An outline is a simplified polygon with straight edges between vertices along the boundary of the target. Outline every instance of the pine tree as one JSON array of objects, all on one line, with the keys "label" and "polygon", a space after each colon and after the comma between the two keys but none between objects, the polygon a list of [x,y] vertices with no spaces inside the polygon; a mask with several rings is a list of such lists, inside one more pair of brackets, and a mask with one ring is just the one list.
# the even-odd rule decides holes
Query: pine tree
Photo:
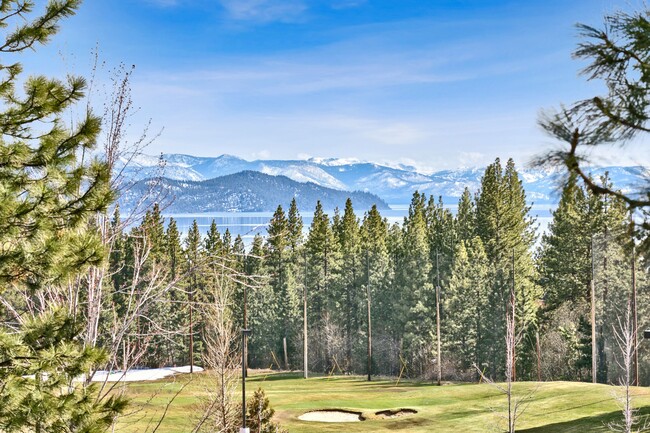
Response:
[{"label": "pine tree", "polygon": [[[390,259],[388,245],[388,222],[382,218],[376,205],[374,205],[364,216],[360,231],[361,243],[361,267],[364,271],[362,278],[366,281],[362,281],[364,288],[368,291],[368,283],[371,300],[370,308],[371,312],[373,340],[380,344],[373,344],[372,350],[373,356],[373,365],[380,369],[380,373],[393,374],[391,367],[398,364],[397,353],[392,349],[395,345],[390,332],[391,323],[394,319],[394,305],[401,301],[394,297],[391,283],[393,276],[393,270],[390,265]],[[368,332],[366,319],[362,326],[364,335]]]},{"label": "pine tree", "polygon": [[459,241],[470,241],[476,234],[476,208],[475,203],[468,188],[466,187],[463,192],[458,204],[458,211],[456,217],[457,236]]},{"label": "pine tree", "polygon": [[[297,327],[298,309],[299,301],[291,258],[291,244],[288,221],[282,207],[278,206],[267,228],[268,234],[265,247],[266,263],[266,273],[270,275],[270,284],[272,288],[277,308],[277,322],[273,324],[278,329],[280,338],[275,343],[275,352],[279,354],[284,353],[285,341],[289,352],[294,352],[293,342]],[[288,364],[289,355],[287,352],[286,359],[283,355],[283,363]]]},{"label": "pine tree", "polygon": [[171,280],[176,280],[181,272],[183,260],[182,257],[182,249],[180,235],[176,222],[173,218],[170,218],[166,233],[166,250],[170,268],[170,276]]},{"label": "pine tree", "polygon": [[245,259],[245,271],[250,281],[257,280],[255,287],[246,287],[245,306],[246,322],[243,327],[254,331],[249,338],[249,365],[256,365],[268,367],[272,360],[271,352],[276,350],[277,335],[279,330],[277,318],[276,300],[271,286],[265,277],[265,262],[264,239],[258,233],[254,238],[249,252]]},{"label": "pine tree", "polygon": [[299,212],[295,198],[293,198],[291,202],[288,214],[287,226],[288,230],[289,244],[292,252],[296,252],[301,245],[303,241],[303,222]]},{"label": "pine tree", "polygon": [[360,249],[360,233],[359,221],[354,212],[352,201],[348,198],[345,204],[344,213],[337,230],[338,246],[341,256],[341,265],[336,283],[336,301],[335,305],[339,306],[339,323],[344,327],[345,343],[345,367],[352,367],[353,349],[358,345],[357,338],[361,324],[360,312],[362,301],[365,297],[361,291],[361,279],[364,267]]},{"label": "pine tree", "polygon": [[200,362],[203,343],[201,340],[196,338],[205,327],[203,317],[200,313],[201,309],[196,307],[206,301],[207,297],[205,289],[204,272],[206,270],[203,244],[197,221],[194,220],[187,234],[185,241],[185,249],[184,253],[187,261],[187,271],[188,279],[186,289],[187,295],[185,313],[185,322],[183,328],[187,329],[187,340],[192,341],[184,347],[189,348],[188,357],[188,361],[191,361],[193,366],[196,361]]},{"label": "pine tree", "polygon": [[220,234],[215,220],[213,219],[212,221],[204,242],[205,243],[204,248],[209,257],[215,258],[222,254],[224,249],[223,245],[223,241]]},{"label": "pine tree", "polygon": [[[504,341],[506,307],[512,285],[515,285],[515,299],[518,333],[531,331],[536,323],[538,303],[541,295],[534,283],[535,276],[531,251],[534,240],[533,222],[528,215],[529,208],[524,191],[513,161],[509,160],[504,171],[499,159],[487,167],[481,182],[481,189],[476,203],[477,233],[483,242],[490,267],[494,269],[492,288],[488,304],[494,306],[491,315],[486,318],[490,332],[488,336],[490,353],[488,359],[491,374],[495,375],[502,370],[505,363],[505,339]],[[531,364],[529,353],[533,348],[529,346],[517,352],[518,357],[527,358],[522,366],[526,372],[530,372]]]},{"label": "pine tree", "polygon": [[425,211],[426,205],[426,197],[416,191],[413,196],[409,210],[409,215],[405,220],[403,228],[403,258],[398,269],[398,281],[400,293],[406,301],[404,308],[408,309],[405,316],[407,320],[404,324],[404,336],[405,352],[421,375],[425,374],[425,368],[431,364],[432,355],[435,339],[435,293],[431,278],[431,267],[428,233]]},{"label": "pine tree", "polygon": [[484,318],[488,304],[488,297],[491,281],[487,259],[480,237],[476,237],[469,241],[461,241],[455,253],[452,274],[445,301],[445,308],[447,312],[445,319],[445,345],[450,357],[456,364],[461,371],[467,371],[475,374],[473,365],[483,369],[484,354],[486,350],[486,322]]},{"label": "pine tree", "polygon": [[[100,129],[100,119],[88,111],[75,127],[66,128],[68,111],[85,96],[86,83],[83,78],[70,76],[64,81],[34,75],[20,82],[21,64],[11,63],[11,56],[46,43],[58,30],[60,21],[74,14],[81,2],[77,0],[47,2],[41,15],[33,17],[34,1],[9,0],[0,4],[0,27],[5,31],[0,49],[9,63],[0,65],[3,76],[0,93],[3,103],[0,119],[0,236],[0,286],[6,299],[16,298],[19,292],[37,299],[46,290],[53,290],[84,274],[88,267],[103,265],[106,254],[99,235],[89,222],[97,212],[105,212],[113,197],[109,182],[110,173],[107,164],[93,158],[79,159],[80,154],[92,155]],[[74,385],[73,380],[82,374],[86,374],[106,361],[106,354],[98,348],[84,346],[82,332],[83,322],[76,312],[50,305],[39,305],[44,312],[31,318],[25,313],[18,330],[0,326],[0,350],[3,367],[0,371],[0,430],[6,432],[43,431],[102,432],[125,407],[125,401],[121,396],[98,401],[96,387]]]},{"label": "pine tree", "polygon": [[329,323],[331,292],[333,276],[335,274],[337,250],[333,231],[328,215],[323,212],[322,204],[318,201],[316,205],[312,222],[305,245],[307,261],[307,283],[309,295],[309,325],[314,330],[310,332],[310,338],[313,334],[316,344],[310,344],[311,351],[319,363],[313,365],[313,370],[321,369],[325,371],[331,362],[329,350],[329,343],[325,333],[325,328]]},{"label": "pine tree", "polygon": [[591,262],[590,255],[590,234],[586,199],[582,188],[578,186],[574,175],[569,183],[564,187],[558,207],[552,212],[553,220],[543,238],[539,263],[540,267],[540,276],[543,280],[545,309],[551,311],[564,302],[589,302],[589,286]]}]

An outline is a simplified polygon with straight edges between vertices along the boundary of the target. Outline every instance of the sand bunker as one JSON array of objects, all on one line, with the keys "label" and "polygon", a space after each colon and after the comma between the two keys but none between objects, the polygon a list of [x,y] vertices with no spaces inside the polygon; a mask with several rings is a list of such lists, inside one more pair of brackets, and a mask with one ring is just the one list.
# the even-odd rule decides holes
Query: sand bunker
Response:
[{"label": "sand bunker", "polygon": [[377,412],[376,411],[376,415],[382,418],[397,418],[417,413],[417,411],[412,409],[392,409],[394,410],[388,409],[390,410],[385,410]]},{"label": "sand bunker", "polygon": [[318,410],[316,411],[311,411],[299,416],[299,419],[304,421],[321,422],[330,422],[334,423],[343,422],[357,422],[365,420],[360,412],[356,412],[340,410]]}]

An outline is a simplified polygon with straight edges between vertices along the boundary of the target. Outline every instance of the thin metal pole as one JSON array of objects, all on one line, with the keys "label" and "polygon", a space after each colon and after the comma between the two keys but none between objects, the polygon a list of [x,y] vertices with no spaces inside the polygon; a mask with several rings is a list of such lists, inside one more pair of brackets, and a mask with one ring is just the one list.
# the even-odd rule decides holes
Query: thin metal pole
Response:
[{"label": "thin metal pole", "polygon": [[441,356],[441,331],[440,308],[440,284],[439,261],[439,255],[437,250],[436,253],[436,272],[437,276],[436,291],[436,317],[437,339],[437,385],[440,386],[441,384],[442,373]]},{"label": "thin metal pole", "polygon": [[194,339],[193,326],[193,299],[194,291],[196,288],[196,270],[193,266],[192,271],[192,279],[193,281],[192,288],[189,293],[189,346],[190,368],[190,372],[192,375],[194,368],[194,354],[193,343]]},{"label": "thin metal pole", "polygon": [[367,251],[366,255],[367,273],[367,312],[368,328],[367,351],[367,380],[371,381],[372,355],[372,333],[371,310],[371,303],[370,280],[370,276],[369,255]]},{"label": "thin metal pole", "polygon": [[632,252],[632,294],[631,298],[632,316],[633,347],[634,377],[633,386],[639,386],[639,374],[638,351],[638,335],[637,312],[637,296],[636,273],[636,267],[635,246],[633,243]]},{"label": "thin metal pole", "polygon": [[[243,329],[248,329],[247,316],[247,291],[246,284],[244,284],[243,287]],[[247,348],[247,340],[245,337],[242,342],[243,346],[242,347],[242,352],[244,357],[243,360],[244,375],[247,376],[247,371],[248,367],[247,362],[248,357]]]},{"label": "thin metal pole", "polygon": [[191,290],[189,296],[190,309],[189,310],[189,345],[190,367],[190,374],[192,374],[194,369],[193,342],[193,290]]},{"label": "thin metal pole", "polygon": [[537,370],[538,382],[541,382],[541,350],[539,336],[539,330],[536,330],[536,342],[537,362]]},{"label": "thin metal pole", "polygon": [[246,366],[245,362],[246,358],[245,348],[246,344],[247,330],[245,327],[242,331],[242,431],[246,431]]},{"label": "thin metal pole", "polygon": [[516,312],[517,296],[515,288],[515,250],[513,247],[512,252],[512,292],[510,295],[510,300],[512,303],[512,370],[512,381],[515,382],[517,381],[517,338],[515,332],[516,321],[517,319]]},{"label": "thin metal pole", "polygon": [[304,274],[303,297],[303,376],[306,380],[308,377],[308,336],[307,331],[308,327],[307,316],[307,254],[305,250],[304,255]]},{"label": "thin metal pole", "polygon": [[593,234],[591,237],[591,279],[590,283],[591,293],[591,325],[592,361],[592,382],[597,384],[597,369],[596,324],[596,306],[595,283],[595,271],[594,248]]}]

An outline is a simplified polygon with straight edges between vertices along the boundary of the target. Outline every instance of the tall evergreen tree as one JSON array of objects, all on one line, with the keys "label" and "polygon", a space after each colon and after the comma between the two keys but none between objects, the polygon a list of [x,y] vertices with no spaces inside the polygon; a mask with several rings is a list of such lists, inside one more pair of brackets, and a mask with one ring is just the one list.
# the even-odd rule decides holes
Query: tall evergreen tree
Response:
[{"label": "tall evergreen tree", "polygon": [[337,250],[337,245],[329,218],[322,208],[322,204],[318,201],[316,205],[312,222],[305,245],[307,261],[307,283],[309,295],[308,304],[309,311],[310,337],[315,336],[314,340],[310,347],[317,363],[312,365],[314,370],[326,370],[332,361],[329,352],[329,341],[326,337],[325,331],[326,325],[330,325],[330,308],[332,280],[335,273]]},{"label": "tall evergreen tree", "polygon": [[[394,295],[392,288],[393,270],[390,264],[390,255],[388,247],[388,222],[382,218],[376,205],[374,205],[364,216],[360,231],[361,241],[361,268],[365,270],[363,277],[363,285],[368,292],[368,283],[371,299],[372,335],[375,342],[372,347],[373,357],[373,365],[380,369],[382,374],[395,374],[391,367],[399,365],[396,351],[394,350],[395,344],[390,333],[391,323],[394,319],[394,305],[400,301]],[[364,335],[368,332],[366,319],[362,327]]]},{"label": "tall evergreen tree", "polygon": [[223,253],[223,241],[220,234],[215,220],[213,219],[205,239],[204,244],[204,248],[209,257],[213,258],[217,257]]},{"label": "tall evergreen tree", "polygon": [[170,276],[171,280],[176,280],[181,272],[183,260],[182,255],[182,249],[180,235],[176,222],[173,218],[170,218],[166,233],[166,247],[169,264]]},{"label": "tall evergreen tree", "polygon": [[457,237],[459,242],[462,241],[470,241],[476,234],[476,207],[472,196],[468,188],[466,187],[463,192],[458,204],[458,211],[456,217]]},{"label": "tall evergreen tree", "polygon": [[359,221],[354,211],[351,199],[347,198],[344,211],[337,233],[339,248],[341,255],[341,265],[336,283],[337,287],[337,304],[340,317],[339,323],[344,327],[345,343],[345,365],[351,368],[353,359],[353,350],[358,344],[358,336],[361,325],[361,307],[362,301],[365,297],[361,291],[361,279],[364,274],[360,248],[360,232]]},{"label": "tall evergreen tree", "polygon": [[[294,269],[291,258],[291,238],[288,221],[282,207],[278,206],[267,228],[268,236],[266,242],[266,268],[270,278],[269,282],[273,291],[277,309],[276,326],[278,330],[279,339],[275,343],[275,353],[284,354],[285,342],[287,346],[287,351],[294,352],[293,342],[297,333],[298,303],[299,303],[294,276]],[[289,353],[282,357],[283,363],[288,364]]]},{"label": "tall evergreen tree", "polygon": [[487,323],[484,318],[488,313],[489,308],[490,278],[487,258],[480,237],[476,237],[468,241],[461,241],[455,254],[452,275],[447,292],[445,303],[447,314],[445,318],[445,328],[446,332],[444,336],[446,351],[461,371],[475,373],[473,365],[483,369],[484,358],[488,342],[486,335]]},{"label": "tall evergreen tree", "polygon": [[289,243],[291,250],[294,254],[303,242],[303,222],[299,212],[295,198],[293,198],[291,202],[288,214],[287,226],[288,232]]},{"label": "tall evergreen tree", "polygon": [[[526,196],[512,160],[508,161],[504,171],[498,159],[487,167],[483,177],[476,207],[477,223],[477,233],[483,242],[488,260],[495,272],[489,302],[494,307],[492,317],[487,317],[491,339],[489,360],[491,375],[503,371],[505,363],[505,342],[504,338],[506,307],[514,283],[516,300],[517,332],[528,332],[535,323],[538,304],[541,294],[534,283],[534,270],[531,251],[534,240],[533,220],[528,216],[529,207],[526,202]],[[516,352],[518,357],[526,357],[533,348],[528,346]],[[529,372],[531,367],[530,362],[525,362],[523,366],[525,371]]]},{"label": "tall evergreen tree", "polygon": [[[43,6],[42,14],[33,17],[34,1],[8,0],[0,4],[1,51],[3,55],[0,97],[3,102],[0,118],[0,237],[0,289],[7,298],[18,298],[18,292],[38,300],[46,289],[51,290],[79,277],[91,266],[102,266],[106,254],[99,235],[89,222],[97,212],[105,212],[113,197],[108,165],[94,158],[80,160],[79,154],[92,154],[100,128],[100,119],[88,111],[75,127],[67,128],[66,112],[83,98],[86,85],[84,78],[70,76],[64,81],[35,75],[19,82],[22,66],[13,62],[15,54],[34,49],[47,42],[58,30],[60,21],[74,14],[81,2],[77,0],[52,1]],[[99,401],[94,386],[79,386],[72,382],[80,375],[89,372],[106,361],[105,352],[83,344],[81,316],[75,317],[78,312],[49,305],[38,305],[42,312],[34,317],[23,316],[18,330],[3,324],[0,328],[0,350],[3,366],[0,370],[0,430],[7,432],[42,431],[99,432],[111,425],[115,416],[124,409],[125,401],[121,396]]]},{"label": "tall evergreen tree", "polygon": [[421,376],[425,373],[425,369],[431,364],[432,352],[435,341],[435,293],[431,278],[431,265],[427,223],[426,218],[426,196],[415,191],[409,210],[409,215],[405,220],[403,228],[403,259],[397,271],[401,294],[406,301],[404,306],[407,310],[404,317],[408,320],[404,324],[404,341],[407,357],[413,360],[414,366]]},{"label": "tall evergreen tree", "polygon": [[198,226],[197,221],[194,220],[187,234],[185,241],[185,256],[187,261],[188,271],[187,269],[188,280],[186,285],[187,303],[185,310],[186,314],[186,320],[184,328],[187,329],[187,338],[189,351],[188,355],[193,363],[200,362],[203,343],[196,337],[201,335],[201,330],[205,329],[205,323],[203,323],[203,318],[200,314],[201,309],[196,307],[207,300],[205,289],[204,272],[206,269],[202,238]]}]

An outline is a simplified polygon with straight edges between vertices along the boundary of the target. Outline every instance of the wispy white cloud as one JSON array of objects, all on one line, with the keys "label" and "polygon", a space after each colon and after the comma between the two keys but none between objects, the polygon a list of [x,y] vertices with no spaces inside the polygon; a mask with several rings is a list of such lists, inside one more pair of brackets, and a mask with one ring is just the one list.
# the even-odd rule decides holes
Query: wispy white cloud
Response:
[{"label": "wispy white cloud", "polygon": [[367,0],[332,0],[330,4],[330,8],[331,7],[334,9],[345,9],[358,7],[363,5],[367,3]]},{"label": "wispy white cloud", "polygon": [[263,22],[263,23],[275,21],[289,22],[299,20],[307,10],[308,7],[303,0],[219,0],[219,2],[232,19],[247,21]]},{"label": "wispy white cloud", "polygon": [[179,5],[180,1],[181,0],[143,0],[147,3],[152,4],[159,7],[171,7]]}]

